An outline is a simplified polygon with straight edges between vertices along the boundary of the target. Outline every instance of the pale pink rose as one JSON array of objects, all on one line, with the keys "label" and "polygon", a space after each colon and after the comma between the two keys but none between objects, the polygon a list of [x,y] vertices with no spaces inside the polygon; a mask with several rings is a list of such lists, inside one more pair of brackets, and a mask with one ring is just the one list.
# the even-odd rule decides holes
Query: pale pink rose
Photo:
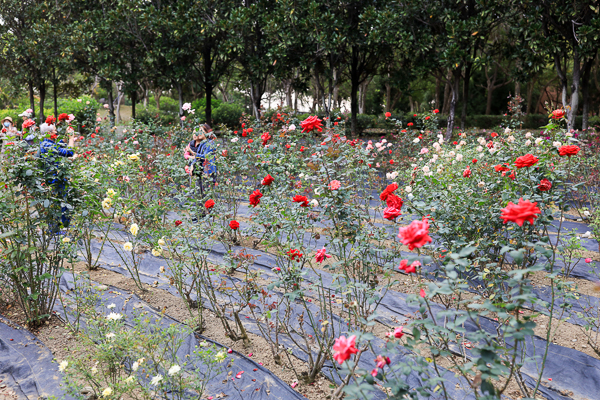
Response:
[{"label": "pale pink rose", "polygon": [[123,180],[127,182],[130,182],[130,178],[127,176],[123,176]]},{"label": "pale pink rose", "polygon": [[422,148],[419,154],[421,155],[425,154],[429,152],[428,148],[424,148],[426,147]]},{"label": "pale pink rose", "polygon": [[337,180],[332,180],[329,185],[329,188],[332,190],[336,190],[340,189],[341,185],[341,182]]},{"label": "pale pink rose", "polygon": [[186,119],[185,115],[184,117],[183,115],[181,118],[181,121],[185,121]]}]

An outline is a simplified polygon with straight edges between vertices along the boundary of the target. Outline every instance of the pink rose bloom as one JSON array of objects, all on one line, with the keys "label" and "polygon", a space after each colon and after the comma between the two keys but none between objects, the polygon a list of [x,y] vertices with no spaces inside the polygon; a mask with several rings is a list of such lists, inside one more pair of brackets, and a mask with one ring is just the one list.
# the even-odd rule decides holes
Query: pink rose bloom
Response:
[{"label": "pink rose bloom", "polygon": [[423,155],[424,154],[425,154],[429,152],[428,148],[424,148],[426,147],[422,148],[419,154]]},{"label": "pink rose bloom", "polygon": [[398,236],[402,243],[409,246],[409,250],[411,251],[415,248],[419,248],[433,241],[429,235],[429,224],[426,218],[421,221],[416,220],[411,222],[409,226],[403,228],[399,228],[399,234]]},{"label": "pink rose bloom", "polygon": [[420,297],[424,298],[426,297],[426,293],[424,289],[422,288],[421,287],[420,293]]},{"label": "pink rose bloom", "polygon": [[123,180],[127,182],[130,182],[130,178],[127,176],[123,176]]},{"label": "pink rose bloom", "polygon": [[351,355],[357,353],[358,351],[355,346],[356,336],[352,335],[347,340],[345,336],[341,336],[335,340],[335,343],[333,347],[334,353],[333,358],[341,365],[345,361],[349,359]]},{"label": "pink rose bloom", "polygon": [[332,180],[329,185],[329,188],[332,190],[336,190],[340,189],[341,185],[341,182],[337,180]]},{"label": "pink rose bloom", "polygon": [[591,263],[592,261],[592,259],[590,258],[586,258],[585,261],[587,263]]},{"label": "pink rose bloom", "polygon": [[367,151],[370,150],[374,149],[373,148],[373,146],[369,143],[366,148]]},{"label": "pink rose bloom", "polygon": [[326,254],[326,250],[327,249],[323,248],[320,250],[316,252],[315,258],[317,262],[321,263],[327,258],[331,258],[331,255]]},{"label": "pink rose bloom", "polygon": [[186,119],[185,115],[184,117],[183,115],[181,118],[181,121],[185,121]]},{"label": "pink rose bloom", "polygon": [[394,330],[394,337],[399,339],[400,338],[404,335],[403,331],[403,327],[401,325],[400,327],[396,327]]},{"label": "pink rose bloom", "polygon": [[378,369],[376,368],[372,370],[371,373],[372,376],[375,377],[378,375]]},{"label": "pink rose bloom", "polygon": [[390,357],[384,357],[380,355],[379,354],[375,360],[377,368],[383,369],[385,366],[390,364],[391,362],[392,361],[388,358]]}]

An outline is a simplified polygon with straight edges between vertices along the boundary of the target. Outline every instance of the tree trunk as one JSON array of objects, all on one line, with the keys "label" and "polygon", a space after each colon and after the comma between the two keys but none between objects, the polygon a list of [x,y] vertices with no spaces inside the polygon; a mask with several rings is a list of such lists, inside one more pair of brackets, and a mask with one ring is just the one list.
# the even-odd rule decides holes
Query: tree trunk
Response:
[{"label": "tree trunk", "polygon": [[363,114],[365,113],[366,103],[366,94],[370,80],[366,80],[360,84],[359,87],[359,114]]},{"label": "tree trunk", "polygon": [[566,107],[567,103],[567,78],[561,66],[560,62],[560,58],[556,53],[554,57],[555,61],[555,66],[558,78],[560,79],[562,91],[562,103],[563,107]]},{"label": "tree trunk", "polygon": [[494,66],[494,74],[490,77],[487,70],[487,67],[485,67],[486,81],[487,84],[486,89],[487,96],[486,109],[485,115],[491,115],[491,109],[493,96],[493,92],[496,88],[495,84],[497,77],[498,67],[496,63]]},{"label": "tree trunk", "polygon": [[109,115],[109,119],[111,128],[115,126],[115,114],[113,97],[112,86],[112,82],[109,81],[108,90],[108,95]]},{"label": "tree trunk", "polygon": [[446,81],[444,91],[444,97],[442,110],[442,114],[448,114],[450,106],[450,96],[451,92],[452,76],[451,71],[449,68],[446,75]]},{"label": "tree trunk", "polygon": [[392,90],[391,85],[389,81],[390,77],[390,75],[388,72],[388,80],[385,85],[386,89],[386,96],[385,111],[391,113],[392,107]]},{"label": "tree trunk", "polygon": [[453,130],[455,117],[456,107],[458,101],[459,89],[459,82],[461,74],[461,66],[453,71],[452,92],[452,97],[449,108],[447,128],[445,139],[447,141],[451,139]]},{"label": "tree trunk", "polygon": [[339,103],[339,88],[340,84],[339,80],[339,73],[337,68],[334,68],[333,71],[334,84],[333,88],[332,97],[333,108],[340,108]]},{"label": "tree trunk", "polygon": [[441,80],[439,76],[436,76],[436,82],[435,89],[434,102],[435,100],[434,107],[435,109],[439,109],[440,105],[440,92]]},{"label": "tree trunk", "polygon": [[45,122],[44,107],[45,100],[46,94],[46,85],[45,81],[42,81],[39,88],[40,100],[40,108],[39,117],[40,119],[39,124],[43,123]]},{"label": "tree trunk", "polygon": [[155,100],[157,111],[160,111],[160,99],[162,95],[162,91],[159,89],[154,91],[155,96]]},{"label": "tree trunk", "polygon": [[53,82],[52,80],[53,86],[53,100],[54,114],[55,118],[58,118],[58,111],[57,102],[58,92],[56,74],[54,66],[53,69]]},{"label": "tree trunk", "polygon": [[579,101],[581,73],[581,66],[578,51],[574,49],[573,60],[573,71],[572,75],[571,96],[571,105],[570,109],[568,113],[568,123],[567,128],[569,131],[574,129],[576,117],[578,112],[579,105]]},{"label": "tree trunk", "polygon": [[137,96],[137,92],[135,89],[131,94],[132,110],[131,114],[131,118],[133,121],[136,117],[136,106]]},{"label": "tree trunk", "polygon": [[358,120],[357,116],[358,112],[358,92],[360,83],[359,78],[358,61],[358,49],[353,45],[351,53],[351,66],[350,70],[351,86],[351,134],[354,136],[358,135]]},{"label": "tree trunk", "polygon": [[205,116],[206,121],[212,128],[212,93],[214,85],[212,78],[212,57],[211,59],[212,50],[211,46],[206,46],[204,52],[203,59],[204,57],[204,77],[205,97],[206,101]]},{"label": "tree trunk", "polygon": [[30,107],[32,110],[32,118],[35,118],[35,103],[34,94],[33,83],[30,79],[28,82],[29,97]]},{"label": "tree trunk", "polygon": [[117,84],[117,106],[116,123],[118,124],[122,122],[122,118],[120,113],[120,109],[123,101],[124,96],[123,87],[123,83],[121,82]]},{"label": "tree trunk", "polygon": [[252,83],[251,86],[250,90],[250,94],[253,110],[253,115],[254,115],[256,119],[260,119],[261,113],[260,109],[261,105],[262,91],[260,87],[260,84],[256,83]]},{"label": "tree trunk", "polygon": [[521,86],[520,82],[515,82],[515,96],[520,96],[521,92]]},{"label": "tree trunk", "polygon": [[527,103],[526,110],[526,114],[530,114],[532,110],[532,101],[533,91],[535,83],[535,79],[532,80],[527,83],[527,97],[526,101]]},{"label": "tree trunk", "polygon": [[589,121],[589,85],[590,75],[593,63],[593,58],[584,63],[581,85],[583,105],[582,116],[582,131],[586,131],[588,129]]},{"label": "tree trunk", "polygon": [[463,130],[465,129],[465,125],[469,95],[470,77],[471,73],[472,63],[468,63],[465,70],[465,74],[463,84],[463,100],[461,116],[461,129]]},{"label": "tree trunk", "polygon": [[283,84],[285,91],[285,103],[287,108],[291,109],[293,105],[292,102],[292,96],[293,80],[291,79],[286,79],[288,80],[284,80]]},{"label": "tree trunk", "polygon": [[183,110],[183,96],[181,84],[180,82],[177,82],[176,85],[178,91],[178,95],[179,107],[178,114],[180,126],[183,127],[184,122],[181,119],[184,113]]}]

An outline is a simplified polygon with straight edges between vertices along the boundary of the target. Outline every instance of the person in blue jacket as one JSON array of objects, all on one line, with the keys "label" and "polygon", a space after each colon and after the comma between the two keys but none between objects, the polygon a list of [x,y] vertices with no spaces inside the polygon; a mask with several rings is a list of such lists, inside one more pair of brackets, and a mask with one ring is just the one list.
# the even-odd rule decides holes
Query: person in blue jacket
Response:
[{"label": "person in blue jacket", "polygon": [[[48,223],[51,234],[59,234],[61,225],[66,229],[70,224],[70,218],[68,214],[68,207],[63,204],[66,199],[68,178],[70,178],[66,169],[62,165],[61,159],[73,157],[75,153],[73,149],[75,141],[75,136],[69,136],[67,144],[63,140],[57,141],[58,137],[55,125],[45,123],[40,126],[40,133],[46,136],[40,144],[39,153],[39,158],[44,161],[44,167],[46,174],[46,184],[52,189],[53,203],[49,211],[49,219]],[[60,206],[60,218],[58,218],[58,209]]]}]

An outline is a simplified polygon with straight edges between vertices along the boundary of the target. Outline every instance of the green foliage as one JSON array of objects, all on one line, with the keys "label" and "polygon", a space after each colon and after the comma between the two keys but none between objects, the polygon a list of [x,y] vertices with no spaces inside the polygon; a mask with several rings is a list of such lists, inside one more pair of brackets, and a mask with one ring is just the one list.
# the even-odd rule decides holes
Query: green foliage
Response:
[{"label": "green foliage", "polygon": [[213,111],[213,125],[216,126],[220,124],[223,124],[230,128],[235,129],[239,128],[241,125],[240,120],[242,116],[243,112],[243,108],[241,105],[233,103],[223,103],[218,108]]}]

